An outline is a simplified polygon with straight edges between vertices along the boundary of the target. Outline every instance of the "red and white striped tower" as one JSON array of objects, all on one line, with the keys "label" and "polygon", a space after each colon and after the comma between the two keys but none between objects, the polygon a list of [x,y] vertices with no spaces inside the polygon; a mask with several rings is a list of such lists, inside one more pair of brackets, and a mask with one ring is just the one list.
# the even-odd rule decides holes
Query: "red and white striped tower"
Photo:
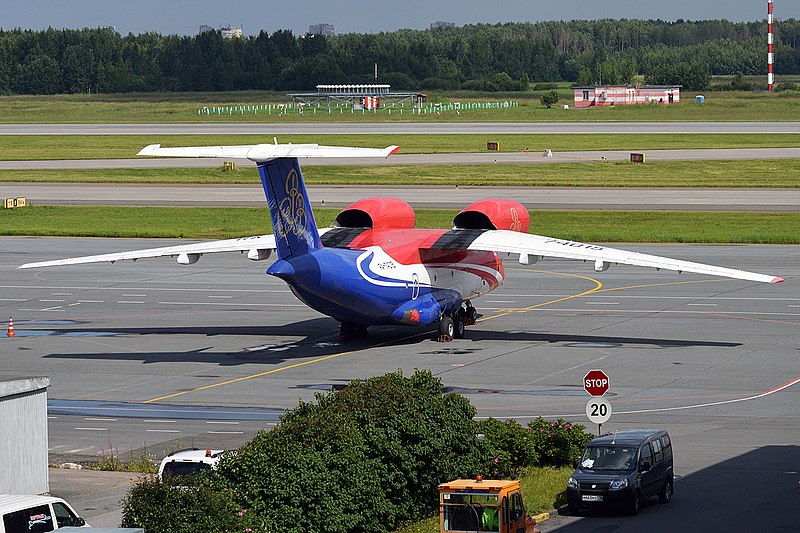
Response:
[{"label": "red and white striped tower", "polygon": [[774,80],[773,67],[774,58],[773,47],[773,0],[768,0],[768,75],[768,91],[772,93]]}]

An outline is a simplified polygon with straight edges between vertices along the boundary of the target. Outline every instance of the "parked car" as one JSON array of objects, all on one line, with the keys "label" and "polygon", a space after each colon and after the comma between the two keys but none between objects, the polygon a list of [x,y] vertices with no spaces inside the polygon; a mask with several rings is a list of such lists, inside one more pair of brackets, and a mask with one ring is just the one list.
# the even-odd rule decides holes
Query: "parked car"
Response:
[{"label": "parked car", "polygon": [[195,448],[191,448],[170,453],[161,461],[158,473],[159,480],[163,481],[165,476],[186,476],[195,475],[205,470],[215,468],[225,450],[202,450]]},{"label": "parked car", "polygon": [[62,499],[54,497],[33,495],[15,495],[1,494],[0,499],[0,533],[47,532],[70,526],[75,527],[89,527],[83,518],[79,516],[69,504]]},{"label": "parked car", "polygon": [[631,514],[638,514],[641,502],[650,497],[657,495],[661,503],[670,503],[674,492],[673,452],[672,444],[668,431],[661,429],[622,430],[594,439],[589,442],[575,466],[576,470],[568,480],[567,497],[570,514],[577,514],[583,509],[622,508]]}]

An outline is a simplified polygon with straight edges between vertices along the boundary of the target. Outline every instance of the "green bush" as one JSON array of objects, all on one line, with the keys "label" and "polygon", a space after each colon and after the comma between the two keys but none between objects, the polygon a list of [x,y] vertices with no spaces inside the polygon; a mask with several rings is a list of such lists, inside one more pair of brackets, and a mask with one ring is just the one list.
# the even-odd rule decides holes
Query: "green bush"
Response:
[{"label": "green bush", "polygon": [[248,528],[253,529],[252,515],[248,515],[248,510],[238,507],[231,491],[218,490],[208,485],[205,477],[197,476],[192,478],[176,477],[161,483],[156,476],[149,475],[141,478],[130,488],[123,502],[121,527],[136,527],[143,528],[149,533],[192,533],[200,531],[219,532],[244,531]]},{"label": "green bush", "polygon": [[474,473],[480,465],[474,418],[475,410],[464,396],[441,393],[441,382],[428,372],[416,371],[412,377],[404,378],[401,372],[353,383],[341,391],[317,396],[317,404],[305,403],[283,417],[279,426],[270,432],[261,432],[236,455],[222,460],[217,471],[219,482],[232,488],[269,527],[285,531],[391,531],[400,523],[417,520],[434,512],[437,504],[437,486],[465,472]]},{"label": "green bush", "polygon": [[559,94],[557,90],[552,90],[547,92],[542,95],[540,100],[542,105],[544,105],[548,108],[550,108],[558,102],[559,98]]},{"label": "green bush", "polygon": [[585,431],[585,426],[571,423],[562,419],[554,421],[548,421],[540,417],[528,423],[530,439],[532,439],[539,458],[539,466],[561,466],[570,465],[573,461],[578,459],[584,447],[595,436]]},{"label": "green bush", "polygon": [[484,457],[484,468],[482,475],[486,478],[497,478],[518,477],[523,469],[528,466],[538,464],[538,455],[535,449],[534,440],[528,437],[529,430],[513,420],[507,419],[505,422],[492,418],[480,422],[478,432],[483,435]]}]

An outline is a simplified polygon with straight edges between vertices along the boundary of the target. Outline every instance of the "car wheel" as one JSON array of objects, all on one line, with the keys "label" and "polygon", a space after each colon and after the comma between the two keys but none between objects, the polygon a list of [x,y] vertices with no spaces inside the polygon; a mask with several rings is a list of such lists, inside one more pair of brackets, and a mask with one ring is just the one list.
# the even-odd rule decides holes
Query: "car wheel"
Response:
[{"label": "car wheel", "polygon": [[638,515],[640,508],[640,495],[638,491],[635,491],[633,495],[629,504],[629,508],[628,510],[630,515]]},{"label": "car wheel", "polygon": [[569,515],[574,516],[579,516],[580,512],[580,507],[571,505],[569,506],[568,507],[568,511]]},{"label": "car wheel", "polygon": [[663,488],[659,494],[659,499],[660,503],[665,504],[670,502],[672,498],[673,494],[673,488],[671,479],[667,479],[664,484]]}]

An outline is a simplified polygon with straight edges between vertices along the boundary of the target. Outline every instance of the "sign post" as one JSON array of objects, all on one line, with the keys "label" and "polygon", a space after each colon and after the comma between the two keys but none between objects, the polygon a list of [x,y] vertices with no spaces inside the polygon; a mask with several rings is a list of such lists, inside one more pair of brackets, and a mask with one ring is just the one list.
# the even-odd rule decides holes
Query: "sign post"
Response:
[{"label": "sign post", "polygon": [[598,434],[601,433],[602,424],[609,420],[612,412],[611,406],[609,401],[603,397],[610,387],[610,381],[608,376],[604,371],[597,369],[588,371],[583,380],[583,386],[587,393],[592,396],[586,406],[586,414],[590,421],[598,424]]}]

